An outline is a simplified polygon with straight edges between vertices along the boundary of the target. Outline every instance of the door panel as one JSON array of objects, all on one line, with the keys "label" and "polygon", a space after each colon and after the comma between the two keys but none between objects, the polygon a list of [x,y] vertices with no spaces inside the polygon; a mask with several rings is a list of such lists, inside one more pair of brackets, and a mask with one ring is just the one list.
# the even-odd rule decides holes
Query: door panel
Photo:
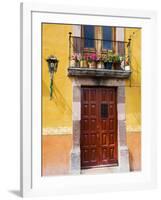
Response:
[{"label": "door panel", "polygon": [[81,146],[81,165],[82,169],[87,168],[96,167],[104,165],[115,164],[117,163],[117,124],[116,101],[116,88],[101,87],[95,88],[97,87],[83,87],[81,90],[81,137],[80,139],[81,143],[80,148]]}]

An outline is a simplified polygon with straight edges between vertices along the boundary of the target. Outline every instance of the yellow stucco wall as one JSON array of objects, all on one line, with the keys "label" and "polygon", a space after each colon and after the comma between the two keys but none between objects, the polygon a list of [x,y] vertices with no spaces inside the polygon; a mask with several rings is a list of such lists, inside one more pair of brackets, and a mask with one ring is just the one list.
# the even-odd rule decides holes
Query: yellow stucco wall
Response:
[{"label": "yellow stucco wall", "polygon": [[126,117],[127,131],[130,132],[136,132],[141,131],[141,29],[127,28],[125,30],[125,40],[128,41],[128,39],[131,35],[131,68],[132,72],[131,77],[129,81],[126,81],[126,91],[125,89],[126,97]]},{"label": "yellow stucco wall", "polygon": [[[72,88],[71,81],[67,75],[68,59],[69,53],[68,34],[71,30],[71,25],[43,24],[42,27],[42,122],[44,134],[49,134],[55,131],[56,132],[65,131],[65,133],[70,132],[70,130],[72,123]],[[56,56],[59,60],[58,71],[54,75],[53,95],[53,99],[51,101],[48,94],[50,94],[49,90],[50,82],[48,68],[47,63],[45,59],[52,54]]]},{"label": "yellow stucco wall", "polygon": [[[67,77],[68,59],[69,54],[68,33],[72,31],[72,26],[70,25],[43,24],[42,27],[42,116],[43,134],[66,133],[64,134],[72,133],[71,126],[72,128],[72,87],[70,78]],[[131,34],[131,62],[132,72],[131,79],[126,82],[126,123],[128,132],[140,131],[141,117],[140,118],[141,110],[141,90],[140,86],[141,72],[141,30],[136,29],[126,28],[125,31],[125,40],[127,41]],[[54,75],[53,98],[54,99],[50,100],[49,95],[49,87],[50,83],[49,79],[49,75],[46,58],[52,54],[56,56],[59,60],[58,71]]]}]

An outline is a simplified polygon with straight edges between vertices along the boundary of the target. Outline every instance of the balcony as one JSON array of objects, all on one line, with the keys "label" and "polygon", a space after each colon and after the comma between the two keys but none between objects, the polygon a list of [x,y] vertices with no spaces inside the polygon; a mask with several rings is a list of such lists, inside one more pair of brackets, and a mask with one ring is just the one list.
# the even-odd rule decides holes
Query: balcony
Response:
[{"label": "balcony", "polygon": [[[69,35],[69,61],[68,76],[91,77],[111,78],[122,79],[127,79],[130,77],[131,73],[131,69],[130,65],[131,65],[130,59],[131,55],[130,46],[131,39],[130,38],[128,42],[124,41],[105,40],[97,39],[92,39],[72,36],[70,32]],[[85,46],[85,42],[90,44],[91,39],[94,43],[94,48],[90,47],[91,48],[86,48]],[[105,47],[103,46],[109,47],[110,45],[110,49],[103,48]]]},{"label": "balcony", "polygon": [[129,69],[128,71],[122,70],[117,70],[101,69],[95,69],[85,68],[81,68],[75,67],[77,68],[71,67],[69,67],[68,70],[68,76],[72,76],[89,77],[94,77],[109,78],[126,79],[130,77],[131,72]]}]

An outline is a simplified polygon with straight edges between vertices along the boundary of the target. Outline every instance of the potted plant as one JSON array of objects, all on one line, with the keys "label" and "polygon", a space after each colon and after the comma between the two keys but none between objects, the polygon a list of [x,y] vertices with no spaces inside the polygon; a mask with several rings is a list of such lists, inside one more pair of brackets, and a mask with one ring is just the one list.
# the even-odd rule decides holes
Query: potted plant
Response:
[{"label": "potted plant", "polygon": [[86,59],[86,55],[82,56],[81,54],[80,59],[80,67],[84,68],[88,68],[88,64]]},{"label": "potted plant", "polygon": [[130,64],[129,66],[129,61],[126,61],[125,63],[124,70],[126,71],[130,71],[131,69]]},{"label": "potted plant", "polygon": [[122,59],[123,58],[118,55],[114,55],[113,58],[113,66],[115,70],[122,70],[121,65]]},{"label": "potted plant", "polygon": [[74,53],[71,57],[70,62],[70,67],[75,67],[75,55]]},{"label": "potted plant", "polygon": [[97,68],[99,69],[104,68],[103,60],[101,55],[98,55],[97,58],[96,63],[97,61]]},{"label": "potted plant", "polygon": [[87,61],[90,69],[91,68],[96,68],[96,62],[97,58],[96,53],[93,53],[87,56]]},{"label": "potted plant", "polygon": [[70,65],[70,67],[80,67],[80,63],[79,56],[77,53],[74,53],[71,58]]},{"label": "potted plant", "polygon": [[104,56],[103,60],[104,64],[104,68],[107,69],[111,70],[112,69],[113,61],[113,55],[111,54],[107,54],[105,55]]}]

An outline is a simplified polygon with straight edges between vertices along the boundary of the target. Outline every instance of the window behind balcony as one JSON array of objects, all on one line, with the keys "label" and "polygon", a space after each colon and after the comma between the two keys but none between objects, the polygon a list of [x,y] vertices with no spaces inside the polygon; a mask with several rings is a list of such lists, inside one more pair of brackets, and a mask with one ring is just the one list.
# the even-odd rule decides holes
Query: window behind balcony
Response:
[{"label": "window behind balcony", "polygon": [[[113,39],[113,28],[108,26],[101,26],[103,27],[96,26],[98,27],[91,25],[85,25],[83,26],[83,30],[84,44],[84,48],[87,50],[94,50],[98,51],[98,49],[103,50],[111,50],[113,49],[113,45],[111,40]],[[97,41],[96,39],[97,37]]]},{"label": "window behind balcony", "polygon": [[112,50],[112,40],[111,42],[112,38],[112,27],[107,26],[103,26],[102,29],[102,39],[103,39],[102,43],[103,49],[107,49],[108,51],[108,49]]},{"label": "window behind balcony", "polygon": [[84,42],[84,47],[87,48],[94,48],[95,47],[94,42],[95,35],[94,32],[94,26],[90,25],[85,25],[84,28],[84,39],[85,37]]}]

